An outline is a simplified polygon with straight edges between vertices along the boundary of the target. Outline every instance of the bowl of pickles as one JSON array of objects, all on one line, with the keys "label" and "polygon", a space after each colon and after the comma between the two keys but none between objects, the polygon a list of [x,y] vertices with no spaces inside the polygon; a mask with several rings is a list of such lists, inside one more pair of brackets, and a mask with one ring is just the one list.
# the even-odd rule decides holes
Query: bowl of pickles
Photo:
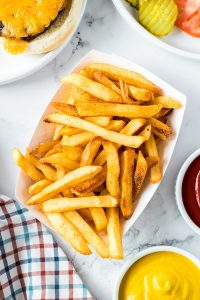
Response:
[{"label": "bowl of pickles", "polygon": [[136,31],[163,48],[176,54],[195,59],[200,59],[200,4],[199,0],[113,0],[114,4],[121,15],[131,28],[136,32]]}]

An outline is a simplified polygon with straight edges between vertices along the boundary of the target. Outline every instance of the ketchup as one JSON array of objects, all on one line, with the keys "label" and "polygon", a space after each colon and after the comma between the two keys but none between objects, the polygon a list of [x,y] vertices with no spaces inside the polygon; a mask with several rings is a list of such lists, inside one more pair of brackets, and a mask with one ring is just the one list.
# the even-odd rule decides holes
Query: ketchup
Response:
[{"label": "ketchup", "polygon": [[182,196],[184,205],[187,212],[190,217],[195,224],[200,227],[200,156],[198,156],[190,165],[187,170],[184,177],[182,185]]}]

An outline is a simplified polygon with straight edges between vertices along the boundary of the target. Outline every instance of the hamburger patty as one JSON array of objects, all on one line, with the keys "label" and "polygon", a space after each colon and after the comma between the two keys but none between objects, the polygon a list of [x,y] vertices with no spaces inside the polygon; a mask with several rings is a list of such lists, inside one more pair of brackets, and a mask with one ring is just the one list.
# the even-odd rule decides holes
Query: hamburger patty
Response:
[{"label": "hamburger patty", "polygon": [[0,0],[0,35],[9,38],[24,39],[36,36],[41,33],[50,26],[51,22],[55,20],[59,12],[63,9],[66,2],[65,0],[22,0],[18,1],[14,0]]}]

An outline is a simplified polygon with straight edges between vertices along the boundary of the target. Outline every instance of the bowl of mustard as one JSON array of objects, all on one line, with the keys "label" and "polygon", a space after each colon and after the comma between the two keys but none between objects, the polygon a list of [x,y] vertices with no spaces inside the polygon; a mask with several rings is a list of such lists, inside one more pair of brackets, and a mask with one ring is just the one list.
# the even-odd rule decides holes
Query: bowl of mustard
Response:
[{"label": "bowl of mustard", "polygon": [[188,300],[186,299],[195,300],[200,299],[200,261],[191,254],[179,248],[168,246],[156,246],[144,250],[140,252],[127,264],[123,267],[118,278],[114,289],[113,300]]}]

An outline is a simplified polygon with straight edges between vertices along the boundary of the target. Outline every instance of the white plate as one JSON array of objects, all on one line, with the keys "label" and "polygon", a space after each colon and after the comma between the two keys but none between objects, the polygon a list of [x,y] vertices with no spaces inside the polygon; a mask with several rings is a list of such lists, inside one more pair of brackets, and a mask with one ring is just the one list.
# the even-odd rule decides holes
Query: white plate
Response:
[{"label": "white plate", "polygon": [[139,24],[137,14],[137,10],[129,5],[125,0],[113,0],[113,2],[119,12],[123,18],[133,30],[137,31],[143,35],[148,39],[156,44],[161,47],[165,49],[178,55],[194,59],[200,59],[200,38],[196,38],[189,35],[185,33],[181,30],[175,27],[172,33],[163,38],[159,38],[153,35],[146,30],[143,26]]},{"label": "white plate", "polygon": [[0,85],[6,84],[23,78],[28,76],[32,74],[40,69],[54,59],[70,41],[72,37],[77,29],[79,25],[86,7],[87,0],[83,0],[81,12],[77,23],[72,32],[62,46],[55,50],[45,54],[35,55],[28,54],[14,55],[7,53],[3,50],[0,50]]}]

